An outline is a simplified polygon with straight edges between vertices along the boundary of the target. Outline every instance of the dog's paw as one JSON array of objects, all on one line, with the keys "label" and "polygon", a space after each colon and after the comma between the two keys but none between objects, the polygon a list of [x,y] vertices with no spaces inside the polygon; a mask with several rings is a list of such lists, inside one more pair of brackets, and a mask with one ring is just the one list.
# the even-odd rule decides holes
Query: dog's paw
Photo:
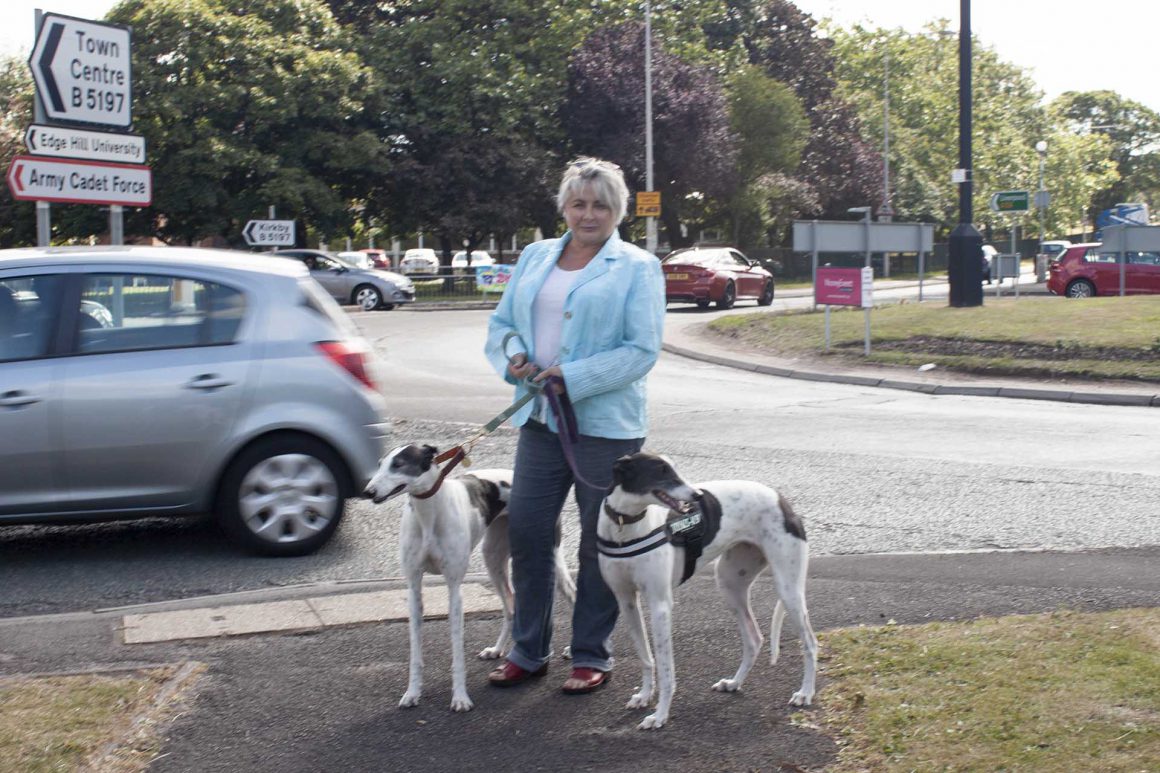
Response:
[{"label": "dog's paw", "polygon": [[460,696],[454,696],[451,702],[450,707],[453,712],[465,712],[473,710],[474,705],[473,701],[465,694]]},{"label": "dog's paw", "polygon": [[422,692],[409,690],[402,696],[398,705],[401,708],[410,708],[419,705]]},{"label": "dog's paw", "polygon": [[809,693],[799,690],[793,694],[789,702],[790,705],[797,706],[807,706],[811,705],[813,697],[813,693]]},{"label": "dog's paw", "polygon": [[501,649],[494,647],[488,647],[478,652],[478,658],[482,660],[493,660],[502,657],[503,653]]},{"label": "dog's paw", "polygon": [[712,687],[713,691],[724,692],[738,692],[741,688],[741,684],[733,678],[726,678],[718,681]]},{"label": "dog's paw", "polygon": [[648,716],[638,725],[638,730],[650,730],[661,729],[664,725],[667,718],[659,716],[660,715],[655,713]]},{"label": "dog's paw", "polygon": [[626,709],[634,709],[647,708],[651,702],[651,693],[647,693],[640,691],[633,695],[626,704]]}]

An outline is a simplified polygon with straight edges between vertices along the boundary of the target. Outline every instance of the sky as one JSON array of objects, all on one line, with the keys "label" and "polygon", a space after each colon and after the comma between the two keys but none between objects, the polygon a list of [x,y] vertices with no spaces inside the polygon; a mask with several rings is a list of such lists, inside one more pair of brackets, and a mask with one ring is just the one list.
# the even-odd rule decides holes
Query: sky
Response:
[{"label": "sky", "polygon": [[[1001,59],[1025,68],[1049,100],[1067,90],[1111,89],[1160,113],[1160,81],[1154,65],[1157,30],[1160,25],[1160,3],[1155,0],[1124,0],[1107,7],[1057,0],[971,0],[972,30],[981,43],[996,50]],[[952,28],[958,30],[960,0],[793,0],[798,7],[818,19],[831,17],[842,26],[860,22],[867,25],[919,31],[926,22],[939,18],[949,18]],[[99,21],[114,4],[114,0],[0,0],[0,54],[28,53],[34,40],[34,8]]]}]

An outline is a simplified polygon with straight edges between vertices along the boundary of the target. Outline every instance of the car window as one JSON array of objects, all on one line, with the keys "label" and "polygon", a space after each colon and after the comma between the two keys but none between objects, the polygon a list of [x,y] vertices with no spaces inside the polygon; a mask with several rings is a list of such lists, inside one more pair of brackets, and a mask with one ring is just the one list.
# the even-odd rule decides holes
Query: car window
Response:
[{"label": "car window", "polygon": [[740,267],[747,268],[749,267],[749,262],[739,253],[730,251],[729,257],[733,264]]},{"label": "car window", "polygon": [[1160,255],[1153,252],[1130,252],[1126,254],[1128,264],[1149,265],[1156,265],[1160,264]]},{"label": "car window", "polygon": [[245,297],[240,291],[222,285],[181,277],[149,275],[94,274],[83,279],[77,335],[77,350],[82,353],[129,351],[224,344],[234,341],[245,311]]},{"label": "car window", "polygon": [[1116,263],[1116,253],[1099,253],[1096,248],[1090,248],[1085,253],[1084,257],[1087,262],[1092,263]]},{"label": "car window", "polygon": [[0,362],[37,358],[48,354],[53,331],[57,320],[60,294],[63,287],[63,278],[57,275],[41,275],[0,279]]}]

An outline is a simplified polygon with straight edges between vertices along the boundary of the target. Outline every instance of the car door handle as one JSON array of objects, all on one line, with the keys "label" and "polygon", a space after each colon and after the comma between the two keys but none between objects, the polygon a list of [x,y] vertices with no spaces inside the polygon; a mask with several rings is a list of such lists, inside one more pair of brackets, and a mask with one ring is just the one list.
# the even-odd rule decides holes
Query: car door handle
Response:
[{"label": "car door handle", "polygon": [[0,406],[7,407],[19,407],[40,402],[40,398],[37,397],[20,390],[12,390],[0,394]]},{"label": "car door handle", "polygon": [[193,389],[209,390],[216,389],[232,385],[234,383],[215,374],[202,374],[187,382],[186,387]]}]

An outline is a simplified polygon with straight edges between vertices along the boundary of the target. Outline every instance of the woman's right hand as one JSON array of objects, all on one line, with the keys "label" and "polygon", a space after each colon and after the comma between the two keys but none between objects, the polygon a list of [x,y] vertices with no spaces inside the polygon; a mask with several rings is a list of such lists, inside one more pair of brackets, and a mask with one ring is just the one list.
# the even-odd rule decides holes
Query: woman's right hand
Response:
[{"label": "woman's right hand", "polygon": [[536,373],[537,369],[534,363],[529,363],[525,353],[518,353],[510,358],[507,370],[510,375],[518,381],[520,381]]}]

